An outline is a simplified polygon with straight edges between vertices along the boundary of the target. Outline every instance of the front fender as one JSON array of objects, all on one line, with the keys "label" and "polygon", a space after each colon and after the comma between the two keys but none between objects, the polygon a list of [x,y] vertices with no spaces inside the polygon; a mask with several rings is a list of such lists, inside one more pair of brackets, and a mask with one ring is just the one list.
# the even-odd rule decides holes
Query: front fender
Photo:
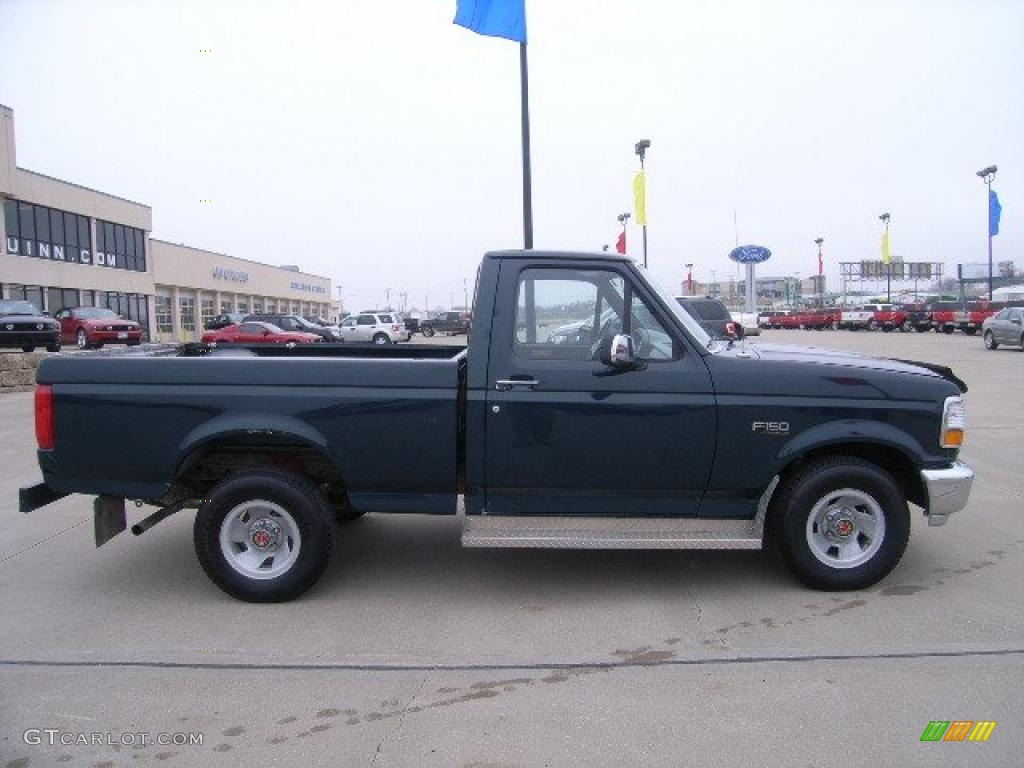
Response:
[{"label": "front fender", "polygon": [[777,455],[779,468],[794,458],[818,448],[841,444],[866,444],[883,445],[900,451],[918,466],[924,465],[928,460],[928,454],[917,440],[913,436],[893,425],[877,421],[858,419],[843,419],[819,424],[803,431],[793,437],[781,447]]}]

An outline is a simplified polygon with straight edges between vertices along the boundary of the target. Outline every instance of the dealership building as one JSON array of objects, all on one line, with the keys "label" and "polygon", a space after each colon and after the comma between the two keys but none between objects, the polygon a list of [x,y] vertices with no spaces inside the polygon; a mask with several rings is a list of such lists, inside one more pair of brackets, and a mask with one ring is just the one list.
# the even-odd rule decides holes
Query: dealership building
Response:
[{"label": "dealership building", "polygon": [[0,104],[0,243],[0,298],[25,299],[51,314],[68,306],[105,306],[142,324],[150,341],[184,341],[196,339],[209,319],[222,312],[283,312],[334,319],[338,312],[331,299],[330,279],[305,273],[294,266],[274,266],[152,238],[152,209],[148,206],[18,167],[16,163],[14,112]]}]

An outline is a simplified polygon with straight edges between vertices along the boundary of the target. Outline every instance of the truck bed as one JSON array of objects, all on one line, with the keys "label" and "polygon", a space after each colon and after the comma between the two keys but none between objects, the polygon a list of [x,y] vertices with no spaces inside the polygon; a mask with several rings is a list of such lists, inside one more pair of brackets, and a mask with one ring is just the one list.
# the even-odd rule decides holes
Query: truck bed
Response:
[{"label": "truck bed", "polygon": [[272,459],[275,451],[300,447],[326,471],[336,471],[344,481],[349,503],[354,510],[455,513],[461,441],[461,394],[464,388],[466,352],[462,347],[416,346],[387,347],[327,344],[288,348],[278,345],[232,347],[196,357],[107,359],[75,357],[45,359],[39,369],[37,383],[52,386],[55,422],[68,428],[57,431],[55,450],[39,452],[45,481],[54,491],[120,495],[152,501],[164,499],[171,486],[169,479],[239,451],[251,462],[253,450]]}]

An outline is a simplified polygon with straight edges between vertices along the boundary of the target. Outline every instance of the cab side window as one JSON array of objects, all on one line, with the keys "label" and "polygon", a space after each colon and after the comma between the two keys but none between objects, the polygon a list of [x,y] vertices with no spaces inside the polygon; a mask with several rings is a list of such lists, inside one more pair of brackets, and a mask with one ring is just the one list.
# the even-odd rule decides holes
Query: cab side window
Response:
[{"label": "cab side window", "polygon": [[620,273],[609,270],[526,269],[519,276],[515,323],[514,352],[517,356],[533,359],[593,361],[600,359],[600,349],[617,334],[628,333],[633,336],[638,357],[652,361],[669,360],[678,356],[673,339]]},{"label": "cab side window", "polygon": [[369,326],[376,325],[376,318],[371,315],[362,315],[358,317],[357,324],[361,326]]}]

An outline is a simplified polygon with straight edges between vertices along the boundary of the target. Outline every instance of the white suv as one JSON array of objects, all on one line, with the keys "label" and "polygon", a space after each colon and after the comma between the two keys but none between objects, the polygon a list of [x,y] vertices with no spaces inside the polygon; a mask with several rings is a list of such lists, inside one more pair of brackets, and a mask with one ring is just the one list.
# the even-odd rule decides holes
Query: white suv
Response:
[{"label": "white suv", "polygon": [[412,334],[405,329],[404,320],[392,313],[359,313],[345,318],[339,325],[339,331],[342,338],[345,342],[371,342],[380,345],[409,340]]}]

